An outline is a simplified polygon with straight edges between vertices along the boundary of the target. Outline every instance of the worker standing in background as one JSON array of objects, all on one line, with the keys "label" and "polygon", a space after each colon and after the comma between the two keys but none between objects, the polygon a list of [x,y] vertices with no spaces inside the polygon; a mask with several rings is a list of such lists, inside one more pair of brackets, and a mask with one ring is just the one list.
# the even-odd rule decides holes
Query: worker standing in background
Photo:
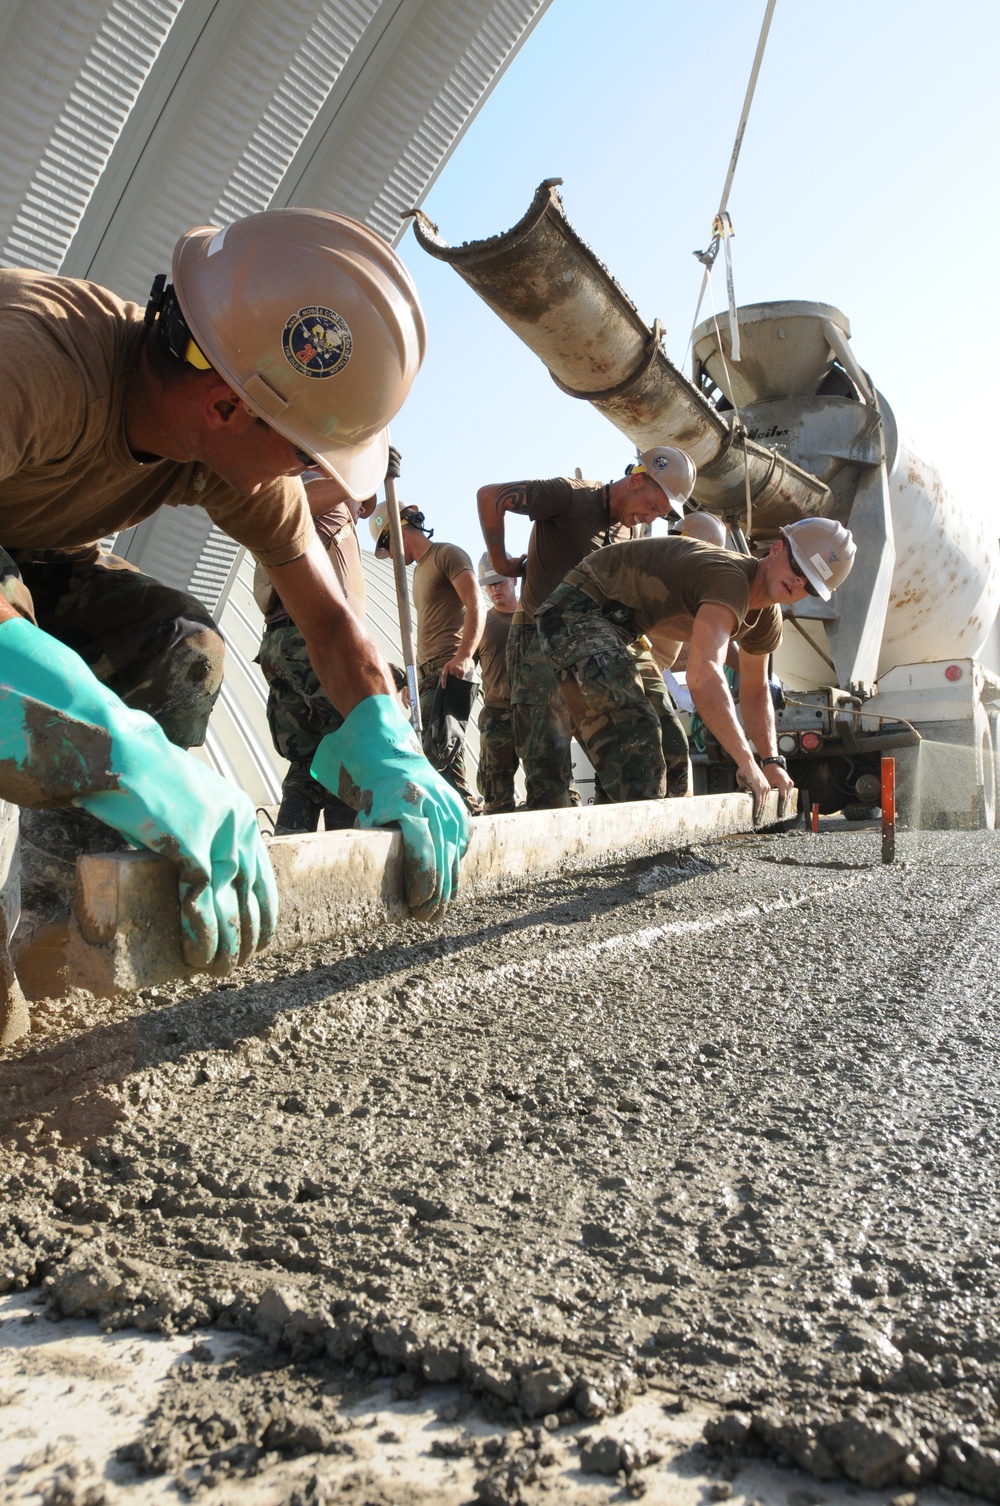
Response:
[{"label": "worker standing in background", "polygon": [[[436,769],[461,797],[470,815],[480,814],[483,805],[471,788],[466,777],[464,755],[465,732],[474,697],[474,658],[482,635],[486,612],[471,559],[459,546],[443,542],[433,543],[433,530],[426,529],[424,514],[413,505],[400,508],[405,563],[415,565],[412,582],[413,600],[417,616],[417,658],[418,690],[425,752]],[[390,530],[381,510],[369,519],[377,558],[391,558]]]},{"label": "worker standing in background", "polygon": [[357,786],[362,826],[397,824],[402,829],[407,896],[416,917],[434,917],[454,891],[469,832],[465,809],[423,756],[397,703],[387,665],[348,605],[313,525],[299,474],[315,464],[357,500],[371,495],[386,473],[389,421],[404,401],[424,355],[424,321],[415,290],[402,262],[380,237],[355,221],[319,210],[283,209],[185,233],[174,250],[171,286],[158,277],[146,313],[95,284],[22,270],[0,271],[0,373],[5,397],[0,422],[0,651],[0,797],[37,808],[76,806],[142,847],[170,854],[178,863],[184,952],[188,964],[231,966],[272,934],[278,897],[250,801],[181,748],[201,742],[222,672],[222,641],[204,607],[102,552],[93,541],[142,521],[163,505],[203,507],[221,529],[258,556],[305,639],[316,674],[345,723],[321,741],[312,770],[328,790]]},{"label": "worker standing in background", "polygon": [[479,714],[480,746],[478,788],[483,797],[485,815],[515,811],[515,778],[518,762],[514,739],[506,656],[511,625],[518,602],[515,581],[493,570],[487,553],[479,561],[478,571],[480,584],[491,602],[479,648],[479,657],[484,703]]},{"label": "worker standing in background", "polygon": [[[561,808],[580,803],[572,781],[571,723],[558,681],[537,637],[534,614],[571,568],[596,550],[605,548],[631,528],[680,511],[694,484],[696,473],[689,455],[672,446],[649,449],[625,476],[609,484],[563,478],[483,486],[478,493],[479,516],[492,567],[499,575],[524,578],[519,609],[514,615],[507,649],[515,746],[526,779],[526,809]],[[510,558],[505,544],[505,517],[510,512],[534,521],[526,556]],[[647,667],[650,682],[661,678],[651,658]],[[663,689],[664,715],[669,712],[669,698]],[[678,723],[686,769],[686,743]]]},{"label": "worker standing in background", "polygon": [[[311,764],[324,735],[341,727],[344,719],[326,695],[312,665],[305,639],[279,598],[263,566],[258,563],[254,578],[254,596],[266,619],[257,661],[268,685],[267,720],[276,752],[290,764],[282,782],[282,796],[275,820],[275,836],[316,831],[322,811],[325,831],[354,827],[357,810],[324,787],[311,775]],[[369,517],[377,505],[374,495],[360,502],[350,499],[340,484],[317,471],[303,473],[306,496],[317,534],[327,553],[347,602],[358,619],[364,619],[367,601],[360,545],[356,529],[356,519]]]},{"label": "worker standing in background", "polygon": [[[849,531],[831,518],[807,518],[785,527],[762,560],[671,535],[623,543],[589,556],[552,594],[537,613],[538,632],[590,758],[611,800],[661,799],[667,789],[659,720],[628,650],[636,635],[660,628],[667,637],[690,644],[686,679],[697,711],[736,765],[737,782],[752,793],[756,811],[772,787],[785,798],[793,787],[777,745],[767,665],[783,634],[780,604],[792,604],[811,594],[827,600],[852,569],[856,547]],[[739,649],[741,727],[723,669],[731,640]]]}]

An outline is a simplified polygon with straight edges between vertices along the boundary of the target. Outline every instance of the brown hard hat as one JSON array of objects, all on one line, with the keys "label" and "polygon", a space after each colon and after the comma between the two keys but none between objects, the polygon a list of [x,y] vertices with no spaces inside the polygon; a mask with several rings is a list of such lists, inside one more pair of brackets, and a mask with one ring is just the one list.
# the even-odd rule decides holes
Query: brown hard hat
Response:
[{"label": "brown hard hat", "polygon": [[416,290],[402,261],[381,237],[357,221],[321,210],[288,208],[253,214],[223,229],[200,226],[180,238],[173,253],[172,283],[191,334],[209,362],[240,396],[249,410],[310,456],[357,501],[372,495],[387,473],[388,424],[403,404],[423,359],[427,335]]}]

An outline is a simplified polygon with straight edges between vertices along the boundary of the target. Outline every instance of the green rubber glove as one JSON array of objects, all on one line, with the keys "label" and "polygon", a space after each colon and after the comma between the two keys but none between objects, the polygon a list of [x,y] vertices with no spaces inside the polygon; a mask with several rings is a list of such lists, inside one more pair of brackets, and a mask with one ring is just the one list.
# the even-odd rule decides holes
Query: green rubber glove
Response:
[{"label": "green rubber glove", "polygon": [[143,713],[130,709],[96,679],[84,662],[69,648],[21,618],[0,621],[0,792],[18,804],[41,808],[72,804],[87,810],[135,844],[170,857],[179,868],[183,952],[188,965],[228,971],[271,938],[277,914],[277,893],[270,862],[258,832],[254,808],[244,793],[167,740],[157,723]]},{"label": "green rubber glove", "polygon": [[404,850],[404,882],[408,905],[416,920],[434,920],[459,889],[459,864],[469,845],[469,819],[462,800],[425,758],[411,726],[394,698],[384,694],[361,700],[337,731],[325,735],[316,752],[310,772],[329,790],[359,810],[358,825],[365,828],[396,824],[402,833]]}]

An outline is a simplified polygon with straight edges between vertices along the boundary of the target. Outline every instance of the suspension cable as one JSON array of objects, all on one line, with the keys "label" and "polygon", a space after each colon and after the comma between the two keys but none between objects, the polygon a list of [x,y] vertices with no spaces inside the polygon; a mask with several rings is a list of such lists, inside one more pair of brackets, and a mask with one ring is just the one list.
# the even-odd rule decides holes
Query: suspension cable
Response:
[{"label": "suspension cable", "polygon": [[766,44],[776,0],[767,0],[767,4],[744,102],[731,155],[729,166],[717,214],[713,223],[713,238],[708,250],[693,253],[703,264],[705,269],[688,343],[689,351],[693,342],[693,334],[710,276],[712,266],[717,255],[723,236],[722,226],[728,223],[727,204],[733,181]]}]

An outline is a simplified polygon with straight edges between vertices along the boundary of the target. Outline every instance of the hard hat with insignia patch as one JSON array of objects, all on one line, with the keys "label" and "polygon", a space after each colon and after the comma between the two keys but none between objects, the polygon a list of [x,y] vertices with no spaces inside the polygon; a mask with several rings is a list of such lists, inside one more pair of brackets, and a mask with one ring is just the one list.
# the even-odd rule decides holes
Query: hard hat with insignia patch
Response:
[{"label": "hard hat with insignia patch", "polygon": [[[370,532],[375,545],[375,554],[377,558],[389,558],[391,553],[388,503],[382,502],[368,518]],[[428,537],[433,537],[433,530],[427,530],[424,526],[425,521],[424,514],[413,504],[404,505],[400,504],[400,522],[409,525],[426,533]]]},{"label": "hard hat with insignia patch", "polygon": [[248,409],[291,442],[358,501],[372,495],[385,476],[388,454],[387,426],[404,402],[425,354],[425,325],[416,290],[402,261],[381,237],[357,221],[322,210],[290,208],[264,211],[237,221],[224,230],[206,226],[187,231],[174,248],[172,272],[174,291],[193,341],[204,357],[240,396]]},{"label": "hard hat with insignia patch", "polygon": [[645,472],[655,480],[665,494],[672,509],[679,515],[683,515],[683,504],[691,495],[698,475],[693,461],[685,451],[673,446],[659,446],[642,452],[639,462],[632,467],[632,474]]}]

